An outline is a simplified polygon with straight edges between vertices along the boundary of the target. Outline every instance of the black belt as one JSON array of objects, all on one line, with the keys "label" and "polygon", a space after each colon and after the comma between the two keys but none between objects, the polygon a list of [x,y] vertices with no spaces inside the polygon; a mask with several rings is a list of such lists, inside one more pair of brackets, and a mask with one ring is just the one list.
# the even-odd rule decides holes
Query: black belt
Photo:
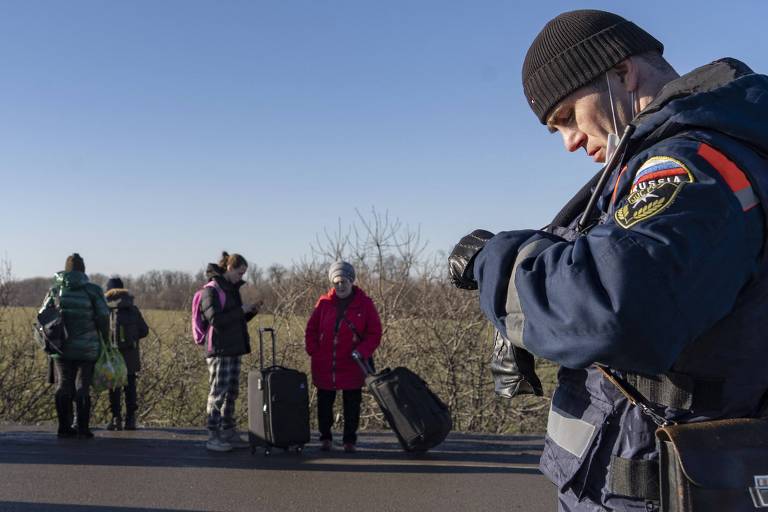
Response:
[{"label": "black belt", "polygon": [[654,403],[677,409],[704,411],[718,410],[722,409],[723,380],[705,380],[696,378],[683,374],[671,372],[652,376],[630,373],[625,373],[624,381],[633,387],[644,398]]}]

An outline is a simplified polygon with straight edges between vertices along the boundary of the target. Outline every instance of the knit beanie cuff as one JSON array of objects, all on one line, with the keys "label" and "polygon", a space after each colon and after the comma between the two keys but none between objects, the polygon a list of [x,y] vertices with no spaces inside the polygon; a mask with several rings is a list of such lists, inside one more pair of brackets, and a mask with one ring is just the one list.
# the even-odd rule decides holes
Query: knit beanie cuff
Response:
[{"label": "knit beanie cuff", "polygon": [[[633,23],[617,16],[621,21],[560,50],[550,39],[554,39],[554,28],[546,33],[542,32],[529,50],[524,67],[523,86],[528,103],[541,123],[545,124],[552,109],[564,98],[589,83],[626,58],[650,51],[663,52],[663,45],[651,35]],[[548,53],[555,53],[535,69],[531,69],[534,64],[528,59],[539,58]]]}]

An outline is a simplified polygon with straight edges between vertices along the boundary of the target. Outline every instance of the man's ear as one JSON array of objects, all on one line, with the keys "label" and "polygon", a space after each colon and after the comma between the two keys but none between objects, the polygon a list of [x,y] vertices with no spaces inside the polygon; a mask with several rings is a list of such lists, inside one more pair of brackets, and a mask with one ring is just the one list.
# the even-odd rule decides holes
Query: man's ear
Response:
[{"label": "man's ear", "polygon": [[627,92],[637,90],[639,81],[639,68],[634,58],[629,57],[616,64],[612,69],[617,75],[621,84]]}]

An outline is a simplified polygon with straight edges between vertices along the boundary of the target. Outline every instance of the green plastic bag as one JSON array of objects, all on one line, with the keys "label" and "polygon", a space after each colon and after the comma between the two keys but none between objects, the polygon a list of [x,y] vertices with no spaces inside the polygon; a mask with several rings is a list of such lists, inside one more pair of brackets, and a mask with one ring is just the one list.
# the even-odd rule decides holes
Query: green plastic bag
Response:
[{"label": "green plastic bag", "polygon": [[100,354],[95,364],[92,387],[97,392],[119,388],[127,385],[127,368],[122,355],[117,348],[111,344],[105,343],[103,339],[100,342]]}]

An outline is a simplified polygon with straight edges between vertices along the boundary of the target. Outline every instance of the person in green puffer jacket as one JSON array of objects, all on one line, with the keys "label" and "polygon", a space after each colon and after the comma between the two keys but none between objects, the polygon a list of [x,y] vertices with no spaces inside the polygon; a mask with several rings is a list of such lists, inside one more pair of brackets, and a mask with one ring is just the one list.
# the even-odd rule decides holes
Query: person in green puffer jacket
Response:
[{"label": "person in green puffer jacket", "polygon": [[[89,281],[85,271],[85,265],[81,256],[75,253],[67,257],[64,270],[55,275],[53,284],[45,297],[41,311],[59,295],[61,311],[67,335],[61,355],[56,354],[52,355],[56,376],[55,402],[58,420],[58,437],[92,438],[93,434],[89,428],[91,402],[89,393],[93,375],[94,366],[100,352],[100,336],[104,339],[108,339],[109,331],[109,310],[101,287]],[[73,414],[73,400],[77,410],[77,428],[72,428]]]}]

